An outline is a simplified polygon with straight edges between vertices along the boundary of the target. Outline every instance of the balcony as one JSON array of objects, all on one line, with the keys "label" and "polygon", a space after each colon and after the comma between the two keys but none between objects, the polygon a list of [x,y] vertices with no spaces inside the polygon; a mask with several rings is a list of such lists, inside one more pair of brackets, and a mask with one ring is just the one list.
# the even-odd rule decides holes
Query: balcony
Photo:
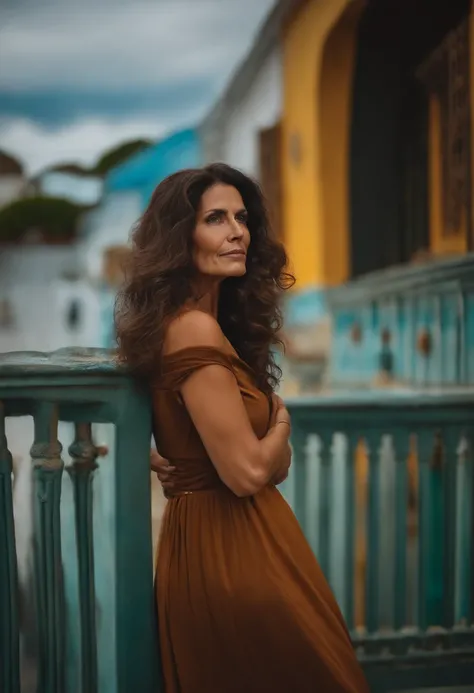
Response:
[{"label": "balcony", "polygon": [[474,334],[474,255],[459,258],[397,267],[371,274],[332,290],[328,294],[328,302],[333,324],[333,343],[330,381],[336,385],[366,387],[378,380],[413,387],[474,385],[474,359],[472,353]]},{"label": "balcony", "polygon": [[[21,416],[34,419],[30,458],[33,470],[34,566],[33,579],[36,601],[38,688],[39,693],[155,693],[160,690],[154,617],[149,458],[151,423],[149,401],[103,350],[63,350],[52,354],[7,354],[0,357],[0,687],[6,693],[20,693],[20,653],[24,616],[20,602],[12,486],[12,439],[8,445],[6,423]],[[291,474],[282,488],[331,584],[351,630],[355,647],[375,692],[468,685],[474,681],[474,532],[472,434],[474,427],[474,393],[395,394],[362,392],[354,394],[288,400],[293,422],[294,461]],[[113,432],[108,457],[99,457],[93,432],[106,424]]]}]

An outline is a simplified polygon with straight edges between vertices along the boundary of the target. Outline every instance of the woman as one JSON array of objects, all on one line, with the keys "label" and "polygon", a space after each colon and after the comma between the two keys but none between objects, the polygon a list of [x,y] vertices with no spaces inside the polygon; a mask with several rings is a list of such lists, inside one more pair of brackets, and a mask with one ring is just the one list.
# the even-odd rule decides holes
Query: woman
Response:
[{"label": "woman", "polygon": [[154,408],[154,435],[159,453],[170,462],[171,473],[167,489],[169,499],[163,519],[157,566],[156,588],[162,659],[166,693],[357,693],[368,690],[339,609],[292,512],[275,486],[287,476],[290,460],[290,418],[280,399],[273,394],[280,375],[272,354],[281,322],[278,307],[281,291],[291,285],[294,279],[285,271],[286,256],[282,246],[272,239],[261,193],[255,183],[227,165],[217,164],[198,170],[184,170],[169,177],[158,186],[133,236],[133,249],[128,279],[119,297],[116,318],[120,355],[130,368],[151,386]]}]

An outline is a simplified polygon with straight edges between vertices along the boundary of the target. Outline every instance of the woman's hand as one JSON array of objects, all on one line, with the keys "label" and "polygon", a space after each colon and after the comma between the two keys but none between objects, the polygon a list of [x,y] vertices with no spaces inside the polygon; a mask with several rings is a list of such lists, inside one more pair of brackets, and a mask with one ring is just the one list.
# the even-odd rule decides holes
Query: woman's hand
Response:
[{"label": "woman's hand", "polygon": [[272,407],[270,425],[271,427],[275,425],[277,420],[277,416],[281,415],[281,409],[287,410],[281,397],[274,392],[272,395]]},{"label": "woman's hand", "polygon": [[271,482],[275,485],[281,484],[288,476],[291,463],[292,452],[289,440],[291,431],[291,419],[288,411],[282,399],[278,395],[274,394],[272,396],[273,403],[272,416],[272,424],[274,428],[279,425],[288,427],[288,432],[284,447],[281,452],[279,467]]},{"label": "woman's hand", "polygon": [[150,462],[151,468],[156,474],[164,490],[173,489],[174,485],[172,479],[172,474],[176,467],[169,465],[168,460],[163,457],[155,450],[151,450],[150,455]]},{"label": "woman's hand", "polygon": [[273,425],[283,424],[288,426],[289,431],[288,436],[289,437],[291,430],[291,420],[290,415],[282,399],[278,395],[274,394],[272,395],[273,405],[273,409],[272,413]]},{"label": "woman's hand", "polygon": [[272,481],[273,485],[277,486],[284,482],[287,478],[289,474],[289,469],[291,465],[291,455],[290,457],[290,461],[287,467],[280,472],[276,475],[275,476]]}]

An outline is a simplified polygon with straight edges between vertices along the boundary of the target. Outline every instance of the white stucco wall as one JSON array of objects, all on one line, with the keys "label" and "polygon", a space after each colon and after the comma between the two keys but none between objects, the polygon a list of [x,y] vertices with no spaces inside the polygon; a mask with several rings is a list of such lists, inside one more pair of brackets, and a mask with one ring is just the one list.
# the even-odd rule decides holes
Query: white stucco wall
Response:
[{"label": "white stucco wall", "polygon": [[241,169],[250,175],[259,178],[259,161],[258,134],[260,130],[273,126],[280,119],[282,107],[282,65],[280,48],[275,47],[258,70],[236,108],[224,118],[224,122],[218,126],[220,131],[216,140],[221,143],[214,150],[212,157]]},{"label": "white stucco wall", "polygon": [[[49,351],[66,346],[95,346],[98,342],[100,313],[95,289],[83,280],[69,281],[63,275],[76,269],[77,265],[77,247],[22,246],[17,248],[0,250],[0,298],[9,300],[13,316],[13,326],[0,328],[0,352],[16,350],[28,350]],[[66,317],[68,307],[73,299],[79,301],[80,311],[80,318],[77,328],[69,329]]]},{"label": "white stucco wall", "polygon": [[107,193],[98,208],[85,215],[81,235],[81,240],[79,249],[81,260],[81,265],[91,279],[98,280],[102,277],[103,261],[103,253],[109,247],[128,243],[132,228],[140,216],[142,200],[140,194],[134,191],[127,191],[118,193]]},{"label": "white stucco wall", "polygon": [[42,194],[49,196],[66,199],[74,203],[88,205],[96,204],[99,200],[101,196],[103,188],[103,181],[100,177],[94,176],[83,176],[75,174],[58,171],[50,171],[42,175],[39,184],[40,189]]}]

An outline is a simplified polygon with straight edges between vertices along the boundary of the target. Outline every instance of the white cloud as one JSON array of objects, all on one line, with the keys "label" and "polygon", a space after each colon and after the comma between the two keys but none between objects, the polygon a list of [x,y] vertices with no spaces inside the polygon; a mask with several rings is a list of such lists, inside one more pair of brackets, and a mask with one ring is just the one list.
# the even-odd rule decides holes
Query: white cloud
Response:
[{"label": "white cloud", "polygon": [[275,0],[162,0],[158,2],[149,0],[123,1],[112,4],[51,3],[31,5],[27,11],[4,10],[0,16],[0,88],[13,90],[81,87],[106,89],[151,87],[204,77],[215,79],[228,74],[240,57],[247,51],[260,24]]},{"label": "white cloud", "polygon": [[[166,131],[195,123],[210,105],[209,96],[222,88],[235,66],[250,48],[259,26],[276,0],[99,0],[0,0],[0,92],[15,99],[14,106],[4,106],[3,121],[0,101],[0,148],[4,148],[20,158],[31,172],[58,161],[73,160],[90,165],[102,151],[126,139],[137,137],[158,137]],[[43,104],[52,104],[41,122],[68,122],[67,126],[55,130],[42,128],[38,122],[40,117],[31,104],[31,97],[43,99]],[[112,119],[105,107],[97,104],[96,93],[106,95],[123,95]],[[156,115],[130,95],[134,92],[156,97]],[[75,115],[56,119],[65,103],[69,104]],[[86,98],[91,98],[86,108],[74,112],[76,102],[84,107]]]},{"label": "white cloud", "polygon": [[51,164],[74,161],[87,166],[92,165],[103,151],[126,140],[145,137],[158,138],[164,134],[166,127],[156,121],[132,120],[121,123],[113,123],[97,120],[83,120],[56,131],[45,130],[30,121],[16,119],[0,123],[0,147],[14,154],[27,165],[29,173],[33,174]]}]

